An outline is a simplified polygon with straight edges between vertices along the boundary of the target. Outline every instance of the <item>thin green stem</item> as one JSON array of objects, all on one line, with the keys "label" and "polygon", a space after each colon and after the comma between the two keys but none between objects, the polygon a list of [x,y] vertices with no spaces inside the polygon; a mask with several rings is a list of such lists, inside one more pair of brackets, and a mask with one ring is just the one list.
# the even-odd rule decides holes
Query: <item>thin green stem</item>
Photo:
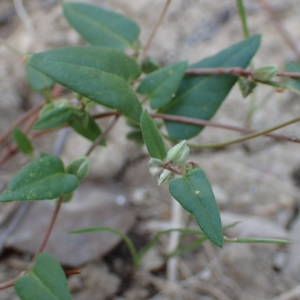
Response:
[{"label": "thin green stem", "polygon": [[220,143],[207,144],[199,145],[190,145],[191,147],[196,148],[220,148],[228,146],[234,144],[243,142],[260,136],[266,135],[266,134],[276,130],[290,125],[296,123],[300,121],[300,117],[293,119],[275,126],[258,132],[251,134],[235,139],[228,141],[227,141]]},{"label": "thin green stem", "polygon": [[243,31],[243,34],[245,38],[249,37],[250,33],[247,20],[247,16],[245,7],[244,2],[243,0],[236,0],[236,3],[238,10],[241,22]]},{"label": "thin green stem", "polygon": [[[236,4],[238,9],[240,19],[242,27],[243,33],[244,38],[248,38],[250,34],[250,30],[249,29],[247,15],[244,0],[236,0]],[[257,106],[257,100],[255,90],[250,94],[250,98],[248,110],[245,122],[245,127],[251,127],[252,120]],[[255,65],[251,61],[250,67],[253,71]]]},{"label": "thin green stem", "polygon": [[193,234],[202,236],[203,235],[202,231],[196,229],[182,228],[172,228],[164,230],[163,230],[156,233],[153,238],[149,241],[147,245],[139,251],[138,255],[138,259],[137,261],[138,265],[140,264],[142,259],[150,249],[152,249],[158,242],[161,236],[165,234],[173,232],[177,232]]},{"label": "thin green stem", "polygon": [[260,238],[252,237],[236,238],[232,238],[224,237],[224,241],[226,242],[233,243],[273,243],[286,244],[291,243],[291,241],[287,239],[269,238]]},{"label": "thin green stem", "polygon": [[92,228],[88,228],[70,231],[70,233],[85,233],[89,232],[106,231],[111,232],[117,235],[122,238],[126,245],[131,255],[135,266],[138,266],[138,262],[139,260],[137,251],[132,241],[127,235],[120,231],[114,228],[110,227],[90,227]]}]

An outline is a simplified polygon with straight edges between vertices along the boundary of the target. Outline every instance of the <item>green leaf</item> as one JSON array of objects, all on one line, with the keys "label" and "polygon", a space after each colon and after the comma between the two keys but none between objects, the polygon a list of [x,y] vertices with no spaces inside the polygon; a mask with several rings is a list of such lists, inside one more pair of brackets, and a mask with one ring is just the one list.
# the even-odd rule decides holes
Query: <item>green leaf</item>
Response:
[{"label": "green leaf", "polygon": [[32,154],[34,150],[34,149],[31,142],[24,132],[18,128],[14,128],[13,131],[13,136],[19,149],[24,153],[27,154]]},{"label": "green leaf", "polygon": [[50,88],[53,86],[54,82],[51,78],[40,72],[34,69],[27,63],[26,64],[26,72],[27,80],[33,90],[40,92],[48,88]]},{"label": "green leaf", "polygon": [[140,30],[138,26],[135,22],[123,15],[92,5],[84,3],[67,2],[63,3],[64,15],[72,27],[79,32],[82,37],[90,43],[94,45],[101,45],[122,50],[128,47],[133,47],[136,42],[137,42]]},{"label": "green leaf", "polygon": [[19,278],[16,282],[14,286],[17,293],[21,300],[71,300],[72,298],[69,292],[66,277],[62,268],[57,260],[51,256],[45,253],[42,253],[37,256],[35,263],[29,273]]},{"label": "green leaf", "polygon": [[[192,75],[188,75],[183,79],[176,96],[167,106],[162,109],[162,112],[167,114],[183,116],[208,120],[212,118],[221,105],[233,86],[236,82],[238,78],[234,76],[225,74],[227,75],[204,75],[198,76]],[[195,64],[190,66],[192,68],[216,68],[237,67],[246,68],[255,54],[260,44],[260,36],[255,35],[226,49],[211,57],[206,58]],[[203,128],[202,126],[178,123],[173,121],[165,121],[170,137],[174,139],[188,139],[197,135]]]},{"label": "green leaf", "polygon": [[58,157],[50,155],[45,155],[38,159],[28,164],[22,168],[12,180],[5,191],[0,194],[0,201],[2,202],[20,200],[40,200],[53,199],[75,190],[79,184],[78,178],[71,174],[66,174],[64,168],[62,161]]},{"label": "green leaf", "polygon": [[209,182],[203,170],[196,168],[184,176],[172,180],[169,185],[169,190],[172,196],[189,212],[195,217],[197,222],[202,230],[207,236],[210,241],[219,247],[223,247],[223,232],[218,208]]},{"label": "green leaf", "polygon": [[132,130],[128,132],[126,136],[127,138],[128,139],[132,141],[137,143],[138,144],[143,145],[144,143],[142,135],[141,130]]},{"label": "green leaf", "polygon": [[238,84],[242,95],[244,98],[248,97],[254,90],[256,88],[257,84],[254,80],[250,78],[246,78],[240,77],[238,80]]},{"label": "green leaf", "polygon": [[158,63],[154,58],[150,57],[146,57],[142,62],[141,67],[143,73],[147,74],[152,72],[160,68],[159,64]]},{"label": "green leaf", "polygon": [[77,176],[80,181],[84,179],[87,175],[89,170],[89,162],[86,156],[75,160],[67,167],[67,173],[73,174]]},{"label": "green leaf", "polygon": [[[125,80],[132,79],[137,73],[133,62],[122,53],[111,49],[96,47],[76,47],[68,48],[56,49],[32,55],[28,62],[33,68],[49,76],[58,82],[76,92],[100,104],[117,110],[138,123],[141,111],[141,106],[136,96],[129,85]],[[99,61],[94,57],[95,51],[99,54]]]},{"label": "green leaf", "polygon": [[151,157],[157,158],[160,159],[164,159],[166,155],[166,148],[159,130],[156,124],[146,111],[144,111],[141,116],[141,127],[143,138],[149,153]]},{"label": "green leaf", "polygon": [[97,123],[95,121],[87,112],[83,111],[74,112],[68,121],[68,123],[76,132],[90,140],[93,141],[101,134],[101,130]]},{"label": "green leaf", "polygon": [[[294,91],[299,92],[300,90],[300,79],[295,79],[289,78],[291,79],[287,79],[287,80],[285,83],[285,87]],[[299,72],[300,74],[300,62],[288,62],[286,66],[286,70],[289,72]]]},{"label": "green leaf", "polygon": [[[28,63],[32,68],[36,67],[31,65],[33,61],[37,64],[42,65],[60,62],[67,65],[75,65],[79,68],[82,67],[94,69],[120,76],[127,81],[131,81],[137,77],[140,73],[140,67],[134,59],[117,50],[111,49],[106,47],[88,46],[70,46],[66,47],[61,47],[34,54],[29,58]],[[42,69],[41,72],[45,73]]]},{"label": "green leaf", "polygon": [[63,107],[54,107],[41,112],[39,117],[37,121],[34,124],[33,129],[36,130],[43,130],[48,129],[57,128],[66,124],[74,113],[74,108],[69,106],[65,106]]},{"label": "green leaf", "polygon": [[278,67],[275,65],[267,65],[260,67],[254,70],[253,73],[255,79],[263,81],[270,81],[278,72]]},{"label": "green leaf", "polygon": [[139,259],[137,251],[132,241],[126,234],[121,231],[111,227],[88,227],[90,228],[86,228],[77,230],[70,231],[69,233],[76,233],[74,234],[81,233],[88,233],[92,232],[105,231],[113,233],[120,237],[124,242],[128,248],[132,256],[133,261],[136,266],[139,264],[138,259]]},{"label": "green leaf", "polygon": [[181,81],[187,68],[187,62],[183,61],[165,67],[151,73],[143,80],[137,90],[139,93],[147,95],[149,97],[151,106],[153,109],[157,109],[165,105],[170,102],[178,88]]}]

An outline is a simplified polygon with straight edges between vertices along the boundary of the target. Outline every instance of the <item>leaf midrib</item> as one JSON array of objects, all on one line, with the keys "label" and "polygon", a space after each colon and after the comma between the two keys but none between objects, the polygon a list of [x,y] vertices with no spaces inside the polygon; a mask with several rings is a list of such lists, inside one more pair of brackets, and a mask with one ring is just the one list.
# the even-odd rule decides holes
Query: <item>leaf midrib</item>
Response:
[{"label": "leaf midrib", "polygon": [[[199,83],[194,85],[193,87],[189,89],[178,97],[177,99],[180,99],[190,93],[193,89],[197,88],[201,88],[201,85],[205,85],[211,78],[212,77],[221,76],[219,75],[203,75],[206,77],[199,81]],[[224,66],[229,64],[230,65],[233,58],[234,57],[235,57],[241,53],[245,51],[245,48],[243,48],[239,50],[241,51],[237,51],[237,53],[231,55],[230,59],[224,61],[219,67],[224,67]],[[225,74],[225,76],[229,77],[229,76],[233,77],[235,75]]]},{"label": "leaf midrib", "polygon": [[[205,212],[206,215],[210,215],[210,212],[207,206],[205,205],[203,205],[203,201],[201,201],[201,196],[195,194],[196,189],[197,191],[197,187],[195,187],[191,180],[188,180],[188,178],[184,178],[184,179],[191,190],[193,195],[198,199],[202,208],[204,208]],[[213,231],[216,236],[217,236],[220,234],[215,231],[214,226],[209,226]],[[191,175],[193,175],[197,172],[193,172],[193,174]],[[192,213],[196,215],[194,212]],[[201,189],[200,192],[201,194]],[[202,224],[201,227],[203,226]]]},{"label": "leaf midrib", "polygon": [[78,15],[78,16],[82,18],[87,22],[93,25],[93,27],[98,27],[98,26],[105,32],[112,35],[113,36],[118,40],[124,43],[128,46],[131,46],[131,43],[127,40],[113,31],[107,27],[106,27],[101,23],[97,23],[99,22],[92,20],[94,19],[89,18],[84,14],[77,10],[71,7],[70,10],[73,10],[73,13]]}]

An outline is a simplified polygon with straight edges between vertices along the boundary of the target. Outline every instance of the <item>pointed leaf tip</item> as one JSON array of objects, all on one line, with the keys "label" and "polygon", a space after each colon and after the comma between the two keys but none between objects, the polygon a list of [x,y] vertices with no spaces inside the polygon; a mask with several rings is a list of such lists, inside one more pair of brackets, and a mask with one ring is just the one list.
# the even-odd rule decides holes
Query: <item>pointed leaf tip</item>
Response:
[{"label": "pointed leaf tip", "polygon": [[197,222],[210,241],[218,247],[222,247],[224,242],[223,231],[219,212],[211,186],[203,170],[196,168],[183,177],[177,178],[172,180],[169,185],[169,190],[172,196],[189,212],[195,217]]},{"label": "pointed leaf tip", "polygon": [[159,130],[156,124],[152,118],[149,115],[147,111],[144,111],[141,116],[140,124],[143,137],[145,143],[149,153],[151,157],[160,159],[164,159],[166,155],[166,150],[164,142]]},{"label": "pointed leaf tip", "polygon": [[[205,75],[193,76],[189,75],[184,77],[180,85],[175,98],[167,105],[161,109],[163,113],[207,120],[211,119],[215,114],[236,82],[238,77],[230,75]],[[260,44],[260,35],[255,35],[231,46],[213,56],[204,59],[190,66],[192,68],[220,68],[235,67],[246,68],[257,51]],[[202,126],[178,123],[173,121],[166,121],[167,130],[172,139],[189,139],[199,134],[204,127]]]},{"label": "pointed leaf tip", "polygon": [[69,23],[85,40],[94,45],[105,46],[121,50],[130,47],[134,47],[134,46],[138,39],[140,31],[139,27],[135,22],[124,15],[108,10],[101,8],[101,7],[85,3],[75,2],[64,2],[63,5],[64,14]]}]

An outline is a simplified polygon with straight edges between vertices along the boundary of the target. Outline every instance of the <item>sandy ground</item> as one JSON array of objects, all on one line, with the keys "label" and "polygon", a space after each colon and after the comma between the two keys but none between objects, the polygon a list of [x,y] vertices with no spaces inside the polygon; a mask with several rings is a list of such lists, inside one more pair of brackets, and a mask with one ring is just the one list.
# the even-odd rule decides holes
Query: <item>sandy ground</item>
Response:
[{"label": "sandy ground", "polygon": [[[121,122],[111,134],[108,148],[95,151],[90,176],[74,200],[64,208],[61,220],[47,250],[69,266],[80,266],[82,274],[70,277],[69,284],[75,300],[133,299],[205,299],[233,300],[270,299],[276,300],[300,299],[300,294],[297,290],[300,275],[299,242],[299,208],[300,166],[299,145],[291,143],[281,143],[263,138],[217,151],[200,151],[192,153],[192,159],[203,167],[211,181],[219,205],[222,211],[223,224],[242,221],[229,233],[233,236],[282,237],[294,239],[290,246],[256,244],[227,244],[220,250],[206,243],[177,257],[177,281],[170,281],[169,265],[165,258],[169,243],[169,236],[164,236],[156,247],[148,253],[139,269],[134,271],[127,248],[110,234],[103,236],[99,233],[88,237],[84,246],[62,245],[67,238],[59,234],[60,228],[80,228],[91,224],[106,225],[126,230],[138,246],[142,247],[156,231],[170,224],[172,202],[165,188],[158,188],[155,179],[150,176],[147,166],[147,161],[141,158],[142,150],[124,138],[128,128]],[[243,35],[234,1],[174,0],[162,25],[148,53],[162,64],[184,59],[193,62],[212,54],[242,39]],[[43,50],[58,46],[80,44],[82,40],[63,18],[60,6],[49,0],[28,0],[23,3],[30,17],[24,21],[16,14],[12,1],[1,0],[0,5],[0,37],[4,43],[24,54]],[[3,45],[0,49],[0,89],[2,97],[0,103],[0,129],[3,133],[10,123],[40,100],[40,96],[32,92],[27,85],[21,56]],[[17,228],[7,241],[0,263],[0,279],[4,281],[23,269],[39,241],[37,237],[52,210],[51,204],[31,207],[21,229]],[[266,13],[260,6],[258,1],[246,1],[251,33],[261,33],[263,37],[261,48],[254,61],[255,66],[277,64],[281,70],[287,61],[295,59],[295,55],[286,44]],[[289,92],[277,93],[267,87],[259,87],[254,96],[259,108],[255,112],[251,121],[252,128],[263,129],[299,116],[300,111],[299,96]],[[164,1],[152,0],[127,1],[123,0],[93,0],[89,1],[124,13],[138,22],[141,27],[141,42],[146,41],[162,7]],[[235,87],[213,121],[244,127],[251,105],[251,99],[243,99]],[[300,40],[299,23],[300,4],[298,0],[281,1],[270,1],[278,20],[296,42]],[[65,161],[81,155],[89,145],[86,141],[71,134],[67,139],[63,154]],[[222,141],[235,137],[239,134],[217,129],[208,128],[193,142],[206,143]],[[0,189],[25,160],[20,155],[14,160],[0,167]],[[51,151],[59,137],[53,134],[49,139],[39,140],[35,144],[44,150]],[[291,136],[299,137],[299,125],[293,125],[277,132]],[[13,290],[0,291],[0,300],[16,299]],[[14,208],[4,205],[0,217],[1,223]],[[83,197],[88,200],[83,210],[81,205]]]}]

